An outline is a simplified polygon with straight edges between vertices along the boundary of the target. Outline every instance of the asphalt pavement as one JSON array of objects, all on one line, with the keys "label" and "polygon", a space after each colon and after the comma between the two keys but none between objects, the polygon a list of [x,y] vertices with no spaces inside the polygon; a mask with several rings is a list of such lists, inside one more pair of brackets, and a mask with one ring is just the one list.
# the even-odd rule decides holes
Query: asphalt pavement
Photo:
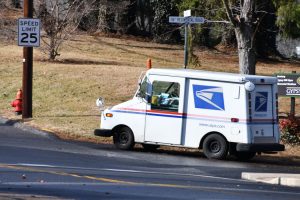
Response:
[{"label": "asphalt pavement", "polygon": [[[300,174],[300,166],[274,164],[259,162],[237,162],[233,160],[222,161],[208,160],[200,153],[159,150],[155,152],[146,152],[138,146],[132,151],[122,151],[115,149],[113,145],[63,141],[42,131],[38,131],[14,122],[1,119],[0,128],[0,199],[7,199],[17,198],[26,199],[29,195],[43,199],[234,199],[300,199],[300,191],[299,187],[288,187],[278,184],[272,185],[259,182],[255,182],[242,179],[242,173],[263,173]],[[284,182],[281,178],[280,182]]]}]

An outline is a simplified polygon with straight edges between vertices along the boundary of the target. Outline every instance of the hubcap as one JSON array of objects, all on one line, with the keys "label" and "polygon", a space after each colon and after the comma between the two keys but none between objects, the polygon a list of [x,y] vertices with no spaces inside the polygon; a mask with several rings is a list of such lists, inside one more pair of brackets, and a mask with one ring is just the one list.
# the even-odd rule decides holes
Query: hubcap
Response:
[{"label": "hubcap", "polygon": [[129,139],[126,133],[121,133],[119,139],[120,139],[120,143],[122,144],[126,144],[127,143]]},{"label": "hubcap", "polygon": [[221,150],[221,146],[219,142],[217,141],[212,141],[210,144],[210,148],[211,152],[216,153],[220,151]]}]

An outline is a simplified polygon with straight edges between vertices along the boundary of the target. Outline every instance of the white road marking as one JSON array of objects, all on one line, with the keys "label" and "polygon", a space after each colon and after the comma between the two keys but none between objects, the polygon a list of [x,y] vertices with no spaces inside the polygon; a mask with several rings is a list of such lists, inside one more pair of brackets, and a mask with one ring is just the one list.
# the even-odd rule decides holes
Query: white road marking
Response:
[{"label": "white road marking", "polygon": [[213,176],[196,174],[188,174],[180,173],[162,172],[148,171],[132,170],[124,169],[104,168],[96,168],[76,167],[68,166],[50,165],[38,164],[22,163],[18,163],[16,164],[11,164],[9,165],[18,166],[36,167],[55,168],[73,169],[80,170],[87,170],[102,171],[121,172],[132,173],[149,174],[168,175],[185,176],[194,177],[198,177],[214,179],[227,180],[233,181],[248,182],[248,183],[251,182],[251,181],[240,179],[229,178]]},{"label": "white road marking", "polygon": [[9,165],[20,166],[35,167],[45,167],[54,168],[54,166],[52,165],[38,164],[32,164],[22,163],[19,163],[15,164],[11,164]]}]

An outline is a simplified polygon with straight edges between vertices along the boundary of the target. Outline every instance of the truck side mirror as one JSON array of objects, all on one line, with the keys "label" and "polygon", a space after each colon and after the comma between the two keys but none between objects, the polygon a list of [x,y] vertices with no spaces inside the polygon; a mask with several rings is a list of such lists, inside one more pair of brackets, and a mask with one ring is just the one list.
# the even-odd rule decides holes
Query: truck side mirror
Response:
[{"label": "truck side mirror", "polygon": [[151,104],[152,100],[152,98],[150,94],[146,94],[146,99],[147,103]]},{"label": "truck side mirror", "polygon": [[96,100],[96,106],[100,108],[100,109],[104,107],[105,103],[104,98],[100,97]]}]

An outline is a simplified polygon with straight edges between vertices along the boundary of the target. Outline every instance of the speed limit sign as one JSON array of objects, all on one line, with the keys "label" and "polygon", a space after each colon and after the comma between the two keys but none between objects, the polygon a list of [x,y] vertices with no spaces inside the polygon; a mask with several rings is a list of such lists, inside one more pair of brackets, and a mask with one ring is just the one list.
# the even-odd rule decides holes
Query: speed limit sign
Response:
[{"label": "speed limit sign", "polygon": [[39,19],[27,18],[19,18],[18,21],[18,46],[33,47],[39,47],[40,45],[40,21]]}]

